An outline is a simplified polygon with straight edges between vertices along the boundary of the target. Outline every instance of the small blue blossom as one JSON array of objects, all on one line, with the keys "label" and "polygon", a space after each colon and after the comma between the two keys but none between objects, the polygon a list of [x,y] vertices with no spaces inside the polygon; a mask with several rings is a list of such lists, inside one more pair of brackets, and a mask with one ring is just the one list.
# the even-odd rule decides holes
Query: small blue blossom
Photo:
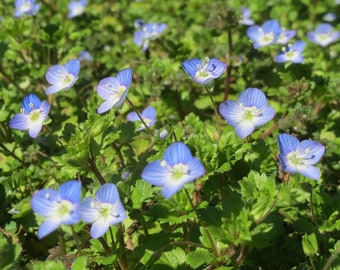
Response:
[{"label": "small blue blossom", "polygon": [[[148,127],[150,127],[154,125],[156,121],[156,112],[155,108],[151,107],[147,107],[142,111],[141,115],[144,121]],[[145,129],[145,127],[143,123],[141,121],[136,112],[130,112],[127,116],[127,120],[130,121],[134,122],[137,121],[141,122],[140,125],[140,126],[137,130],[139,131]]]},{"label": "small blue blossom", "polygon": [[294,30],[283,30],[283,28],[281,33],[280,33],[278,38],[276,42],[278,44],[287,44],[291,38],[292,39],[296,34],[296,31]]},{"label": "small blue blossom", "polygon": [[163,23],[162,24],[152,23],[145,23],[141,20],[139,19],[135,21],[135,27],[139,30],[135,32],[134,33],[134,43],[139,46],[142,47],[143,51],[146,51],[149,45],[151,39],[152,40],[153,40],[157,38],[161,35],[161,33],[165,31],[167,27],[167,25]]},{"label": "small blue blossom", "polygon": [[28,130],[30,137],[36,138],[42,129],[43,123],[48,117],[50,109],[50,104],[46,101],[41,102],[39,98],[35,94],[30,94],[24,98],[21,107],[21,112],[13,116],[8,125],[12,128],[20,130]]},{"label": "small blue blossom", "polygon": [[82,51],[78,54],[78,58],[80,61],[84,61],[91,62],[93,59],[90,53],[91,52],[86,51],[85,49],[84,51]]},{"label": "small blue blossom", "polygon": [[15,3],[15,17],[20,17],[24,15],[31,16],[36,14],[40,8],[41,4],[42,3],[36,3],[35,5],[35,0],[16,0]]},{"label": "small blue blossom", "polygon": [[331,22],[335,21],[337,16],[336,15],[335,13],[326,13],[325,15],[324,13],[323,19],[324,21]]},{"label": "small blue blossom", "polygon": [[167,129],[164,129],[160,131],[159,136],[160,139],[164,139],[168,136],[169,132],[168,133]]},{"label": "small blue blossom", "polygon": [[254,23],[254,22],[251,18],[250,20],[251,13],[250,9],[245,7],[241,8],[241,10],[242,12],[240,20],[238,21],[240,24],[247,25],[253,25]]},{"label": "small blue blossom", "polygon": [[260,89],[254,88],[249,88],[240,94],[237,102],[230,100],[223,102],[219,107],[219,111],[222,116],[227,122],[229,124],[234,127],[236,133],[240,138],[244,138],[249,135],[254,131],[256,127],[262,126],[273,118],[275,114],[274,108],[270,106],[267,106],[267,102],[266,98],[264,94]]},{"label": "small blue blossom", "polygon": [[254,25],[248,28],[247,31],[247,37],[254,42],[253,47],[256,49],[276,43],[282,30],[278,21],[276,20],[267,20],[262,26]]},{"label": "small blue blossom", "polygon": [[274,61],[281,63],[287,62],[298,63],[303,63],[304,59],[302,55],[302,53],[304,50],[306,43],[303,41],[297,41],[292,45],[285,46],[282,50],[282,52],[277,55],[274,59]]},{"label": "small blue blossom", "polygon": [[70,59],[64,66],[62,65],[54,65],[49,68],[45,76],[47,81],[52,85],[45,90],[46,94],[53,94],[65,89],[68,89],[72,87],[78,79],[78,76],[80,68],[80,61],[77,59]]},{"label": "small blue blossom", "polygon": [[101,104],[97,111],[98,115],[99,114],[103,113],[109,110],[113,107],[117,107],[123,103],[127,95],[130,86],[132,81],[132,70],[129,68],[123,70],[118,73],[116,78],[114,77],[108,77],[101,80],[98,85],[97,88],[98,95],[106,101]]},{"label": "small blue blossom", "polygon": [[69,12],[67,17],[71,19],[82,14],[85,10],[85,8],[87,4],[87,0],[82,0],[78,1],[73,1],[69,2],[68,7]]},{"label": "small blue blossom", "polygon": [[94,198],[85,198],[83,202],[81,203],[79,211],[81,220],[88,223],[92,223],[90,234],[92,238],[98,238],[104,235],[111,225],[119,223],[123,221],[126,217],[125,210],[120,200],[119,196],[118,191],[115,185],[111,183],[106,183],[99,188],[96,193]]},{"label": "small blue blossom", "polygon": [[182,67],[189,76],[195,81],[201,84],[206,84],[215,79],[221,76],[224,72],[226,68],[226,64],[214,58],[209,59],[207,56],[204,60],[196,58],[194,58],[186,60],[182,63]]},{"label": "small blue blossom", "polygon": [[187,183],[191,182],[205,173],[205,170],[201,163],[198,159],[193,157],[188,147],[184,143],[176,142],[170,145],[165,151],[163,155],[163,159],[161,160],[154,161],[145,167],[141,175],[144,180],[153,185],[158,186],[162,186],[162,195],[167,199],[171,197]]},{"label": "small blue blossom", "polygon": [[33,196],[30,202],[32,208],[34,212],[46,219],[40,226],[38,232],[38,238],[40,239],[51,233],[58,228],[61,224],[67,225],[71,225],[76,223],[80,221],[80,216],[78,210],[80,204],[81,196],[81,181],[71,180],[60,185],[57,191],[48,188],[37,191]]},{"label": "small blue blossom", "polygon": [[299,173],[307,177],[317,180],[320,178],[320,170],[316,167],[311,165],[315,164],[320,160],[323,155],[325,151],[325,147],[321,143],[311,140],[304,140],[300,142],[298,139],[291,135],[287,134],[278,134],[278,145],[280,150],[279,159],[283,170],[289,173]]},{"label": "small blue blossom", "polygon": [[322,24],[321,24],[313,31],[308,32],[307,35],[308,39],[313,43],[320,45],[323,47],[325,47],[332,43],[337,41],[339,39],[340,35],[339,31],[334,31],[333,27],[329,24],[328,23],[324,23]]}]

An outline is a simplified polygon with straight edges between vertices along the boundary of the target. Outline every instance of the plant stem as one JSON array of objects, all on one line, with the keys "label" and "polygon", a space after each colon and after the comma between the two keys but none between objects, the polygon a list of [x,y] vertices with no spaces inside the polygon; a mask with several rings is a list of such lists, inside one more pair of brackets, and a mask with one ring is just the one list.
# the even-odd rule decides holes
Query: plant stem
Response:
[{"label": "plant stem", "polygon": [[107,182],[105,180],[98,169],[97,165],[96,167],[95,159],[92,147],[92,144],[93,138],[90,139],[89,148],[91,157],[88,160],[88,164],[91,170],[96,176],[101,185],[103,185]]},{"label": "plant stem", "polygon": [[220,255],[219,254],[216,247],[211,235],[210,234],[205,225],[203,221],[201,221],[199,215],[195,206],[192,201],[188,192],[186,188],[184,188],[185,193],[189,201],[194,212],[203,228],[207,236],[210,243],[212,249],[216,258]]},{"label": "plant stem", "polygon": [[153,136],[154,135],[145,122],[143,118],[139,112],[138,112],[136,108],[131,101],[132,100],[129,100],[126,96],[126,100],[136,113],[139,118],[145,127],[146,129],[150,134],[151,135]]},{"label": "plant stem", "polygon": [[122,224],[119,225],[118,233],[117,237],[119,242],[122,249],[122,253],[120,258],[119,263],[122,269],[125,270],[126,268],[126,270],[130,269],[128,267],[126,251],[125,247],[124,236],[124,230]]},{"label": "plant stem", "polygon": [[106,241],[103,237],[99,237],[98,239],[99,241],[102,245],[107,255],[108,256],[112,256],[113,254]]},{"label": "plant stem", "polygon": [[218,120],[219,118],[217,110],[216,105],[210,92],[210,91],[206,85],[204,85],[204,87],[207,92],[212,104],[214,111],[216,124],[217,130],[218,128]]}]

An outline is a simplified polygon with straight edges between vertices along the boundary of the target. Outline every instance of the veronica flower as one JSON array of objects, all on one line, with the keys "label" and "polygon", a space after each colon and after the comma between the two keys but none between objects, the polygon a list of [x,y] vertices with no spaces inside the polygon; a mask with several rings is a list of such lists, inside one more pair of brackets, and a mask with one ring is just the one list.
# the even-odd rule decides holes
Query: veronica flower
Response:
[{"label": "veronica flower", "polygon": [[320,178],[320,170],[316,167],[311,165],[316,164],[320,160],[323,155],[325,151],[325,147],[321,143],[311,140],[304,140],[300,142],[298,139],[291,135],[287,134],[279,134],[278,139],[278,143],[280,151],[279,158],[281,165],[283,170],[290,173],[299,173],[307,177],[317,180]]},{"label": "veronica flower", "polygon": [[326,13],[325,15],[324,13],[323,20],[330,22],[331,22],[335,21],[337,16],[336,15],[335,13]]},{"label": "veronica flower", "polygon": [[87,0],[81,0],[79,1],[73,1],[69,2],[68,7],[69,12],[68,14],[68,18],[73,18],[82,14],[85,10],[85,8],[87,4]]},{"label": "veronica flower", "polygon": [[142,47],[143,51],[147,50],[148,46],[149,46],[150,40],[153,40],[157,38],[161,35],[161,33],[165,31],[167,27],[167,25],[163,23],[162,24],[152,23],[145,23],[141,20],[140,19],[135,21],[135,27],[139,29],[139,30],[134,33],[134,40],[135,44]]},{"label": "veronica flower", "polygon": [[100,97],[106,101],[101,104],[97,111],[99,115],[100,114],[109,110],[113,107],[117,107],[123,103],[126,97],[130,86],[132,81],[132,70],[129,68],[123,70],[118,73],[116,78],[114,77],[109,77],[102,79],[99,83],[97,87],[97,91]]},{"label": "veronica flower", "polygon": [[278,54],[274,59],[275,61],[280,63],[287,62],[298,63],[302,63],[304,60],[302,53],[305,47],[306,43],[303,41],[296,41],[293,45],[289,45],[283,48],[281,53]]},{"label": "veronica flower", "polygon": [[186,60],[182,63],[182,67],[191,78],[195,81],[201,84],[206,84],[210,82],[210,81],[219,77],[223,74],[226,68],[226,64],[214,58],[209,59],[207,56],[204,60],[196,58],[194,58]]},{"label": "veronica flower", "polygon": [[79,206],[81,197],[81,181],[71,180],[60,185],[57,191],[48,188],[37,191],[33,196],[30,202],[32,208],[34,212],[46,219],[40,226],[38,232],[38,238],[40,239],[51,233],[58,228],[61,224],[67,225],[71,225],[79,222],[80,218],[78,211]]},{"label": "veronica flower", "polygon": [[111,183],[108,183],[101,186],[97,191],[94,198],[85,198],[81,204],[79,210],[81,218],[84,222],[93,223],[91,227],[90,233],[92,238],[98,238],[104,235],[111,225],[119,223],[123,221],[126,217],[125,210],[120,200],[119,195],[117,189],[115,185]]},{"label": "veronica flower", "polygon": [[287,44],[291,38],[292,39],[296,34],[296,31],[294,30],[282,30],[282,32],[280,33],[278,38],[276,42],[278,44]]},{"label": "veronica flower", "polygon": [[219,112],[227,122],[229,124],[235,128],[235,132],[240,138],[244,138],[249,135],[254,131],[256,127],[262,126],[273,118],[275,113],[274,108],[270,106],[267,106],[267,102],[266,98],[264,94],[260,89],[254,88],[249,88],[242,92],[237,101],[228,100],[219,105]]},{"label": "veronica flower", "polygon": [[80,68],[80,61],[77,59],[70,59],[64,66],[62,65],[54,65],[49,68],[45,76],[47,81],[52,85],[45,90],[46,94],[53,94],[65,89],[68,89],[72,87],[78,79],[78,76]]},{"label": "veronica flower", "polygon": [[198,159],[193,157],[188,147],[184,143],[176,142],[170,145],[164,152],[162,160],[153,161],[145,167],[141,175],[144,180],[155,186],[162,186],[162,195],[166,198],[170,198],[187,183],[193,181],[204,174],[205,170],[201,163]]},{"label": "veronica flower", "polygon": [[240,24],[247,25],[253,25],[254,23],[255,22],[251,19],[250,18],[251,12],[249,8],[245,8],[245,7],[241,9],[242,13],[240,20],[238,21]]},{"label": "veronica flower", "polygon": [[41,3],[39,3],[35,4],[35,0],[16,0],[15,3],[15,17],[20,17],[24,15],[30,16],[31,15],[35,15],[38,11],[40,9]]},{"label": "veronica flower", "polygon": [[[141,115],[145,123],[148,127],[150,127],[154,125],[156,121],[156,112],[155,108],[151,107],[147,107],[142,111]],[[134,122],[137,121],[141,122],[140,125],[140,126],[137,130],[139,131],[145,129],[145,127],[143,123],[141,121],[136,112],[130,112],[127,116],[127,120],[130,121]]]},{"label": "veronica flower", "polygon": [[254,42],[253,47],[256,49],[273,44],[277,41],[282,30],[281,29],[278,21],[276,20],[267,20],[262,26],[254,25],[252,26],[247,29],[247,36]]},{"label": "veronica flower", "polygon": [[12,128],[20,130],[28,130],[30,137],[35,138],[37,137],[42,128],[44,121],[48,118],[48,114],[50,110],[50,104],[46,101],[41,102],[39,98],[33,94],[24,97],[19,114],[14,115],[12,119],[10,120],[9,125]]},{"label": "veronica flower", "polygon": [[84,51],[82,51],[78,54],[78,58],[80,61],[84,61],[91,62],[93,59],[90,53],[91,52],[86,51],[85,49]]},{"label": "veronica flower", "polygon": [[321,24],[313,31],[308,32],[307,35],[308,39],[313,43],[320,45],[323,47],[325,47],[334,42],[338,40],[340,36],[340,34],[338,31],[334,31],[332,26],[331,25],[327,23],[322,23],[324,24]]}]

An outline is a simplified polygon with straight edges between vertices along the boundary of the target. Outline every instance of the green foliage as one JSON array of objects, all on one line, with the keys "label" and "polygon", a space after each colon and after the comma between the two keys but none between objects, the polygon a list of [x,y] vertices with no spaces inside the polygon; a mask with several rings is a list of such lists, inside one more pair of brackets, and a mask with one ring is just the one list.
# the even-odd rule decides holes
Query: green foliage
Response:
[{"label": "green foliage", "polygon": [[[310,43],[305,34],[320,23],[325,12],[339,13],[339,7],[333,0],[321,1],[268,0],[244,1],[229,0],[209,1],[198,0],[180,1],[89,1],[84,13],[72,19],[67,18],[69,0],[43,1],[40,9],[35,16],[14,17],[14,1],[4,0],[0,7],[0,87],[0,269],[7,269],[283,269],[340,269],[340,198],[339,194],[340,150],[340,115],[339,42],[323,47]],[[31,211],[30,200],[37,189],[54,188],[71,179],[81,180],[84,196],[93,196],[103,183],[115,183],[128,217],[123,223],[112,226],[102,238],[90,239],[90,226],[82,222],[71,227],[66,225],[39,241],[36,236],[43,219]],[[166,148],[175,141],[184,142],[205,167],[205,174],[184,187],[168,200],[161,196],[161,187],[152,186],[140,177],[147,163],[161,159]],[[276,112],[274,119],[243,140],[239,138],[232,127],[213,111],[226,99],[235,100],[248,86],[262,89]],[[255,50],[246,35],[247,26],[240,25],[241,7],[250,7],[252,18],[259,26],[269,19],[278,19],[284,28],[297,30],[295,40],[307,41],[304,64],[279,64],[272,59],[282,48],[278,44]],[[302,176],[283,172],[278,159],[277,137],[278,133],[290,133],[301,139],[314,139],[326,146],[326,154],[317,165],[323,175],[318,182]],[[127,96],[139,112],[151,105],[157,110],[157,123],[149,129],[138,131],[139,124],[126,121],[126,115],[133,110],[128,102],[101,115],[95,112],[103,100],[95,91],[99,81],[129,67],[133,69],[133,79]],[[23,97],[31,93],[52,104],[49,119],[36,139],[30,138],[26,132],[9,128],[8,123],[19,110]],[[93,61],[82,61],[78,80],[71,89],[47,96],[44,90],[49,86],[44,75],[50,66],[65,63],[84,50],[90,51]],[[216,58],[227,63],[228,71],[205,88],[190,79],[180,66],[188,58],[202,58],[206,56]],[[135,19],[167,24],[167,29],[159,38],[150,41],[149,49],[143,52],[133,41]],[[159,138],[164,128],[169,133],[165,138]],[[332,24],[339,32],[338,19]]]}]

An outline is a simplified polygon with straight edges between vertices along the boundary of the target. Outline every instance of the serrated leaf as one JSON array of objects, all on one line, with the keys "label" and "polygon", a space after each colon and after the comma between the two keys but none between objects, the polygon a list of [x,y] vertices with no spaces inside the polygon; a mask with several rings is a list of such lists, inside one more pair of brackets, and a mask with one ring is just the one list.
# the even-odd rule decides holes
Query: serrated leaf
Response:
[{"label": "serrated leaf", "polygon": [[201,248],[197,248],[197,249],[189,253],[187,257],[187,264],[188,264],[194,269],[198,269],[199,266],[206,265],[212,260],[212,254],[206,249]]},{"label": "serrated leaf", "polygon": [[302,236],[302,245],[305,255],[310,257],[316,255],[318,255],[318,242],[315,233],[311,233],[313,234],[306,234]]},{"label": "serrated leaf", "polygon": [[143,180],[137,180],[133,190],[132,191],[131,198],[133,206],[133,208],[138,209],[142,207],[143,202],[155,196],[153,194],[153,189],[150,184]]}]

